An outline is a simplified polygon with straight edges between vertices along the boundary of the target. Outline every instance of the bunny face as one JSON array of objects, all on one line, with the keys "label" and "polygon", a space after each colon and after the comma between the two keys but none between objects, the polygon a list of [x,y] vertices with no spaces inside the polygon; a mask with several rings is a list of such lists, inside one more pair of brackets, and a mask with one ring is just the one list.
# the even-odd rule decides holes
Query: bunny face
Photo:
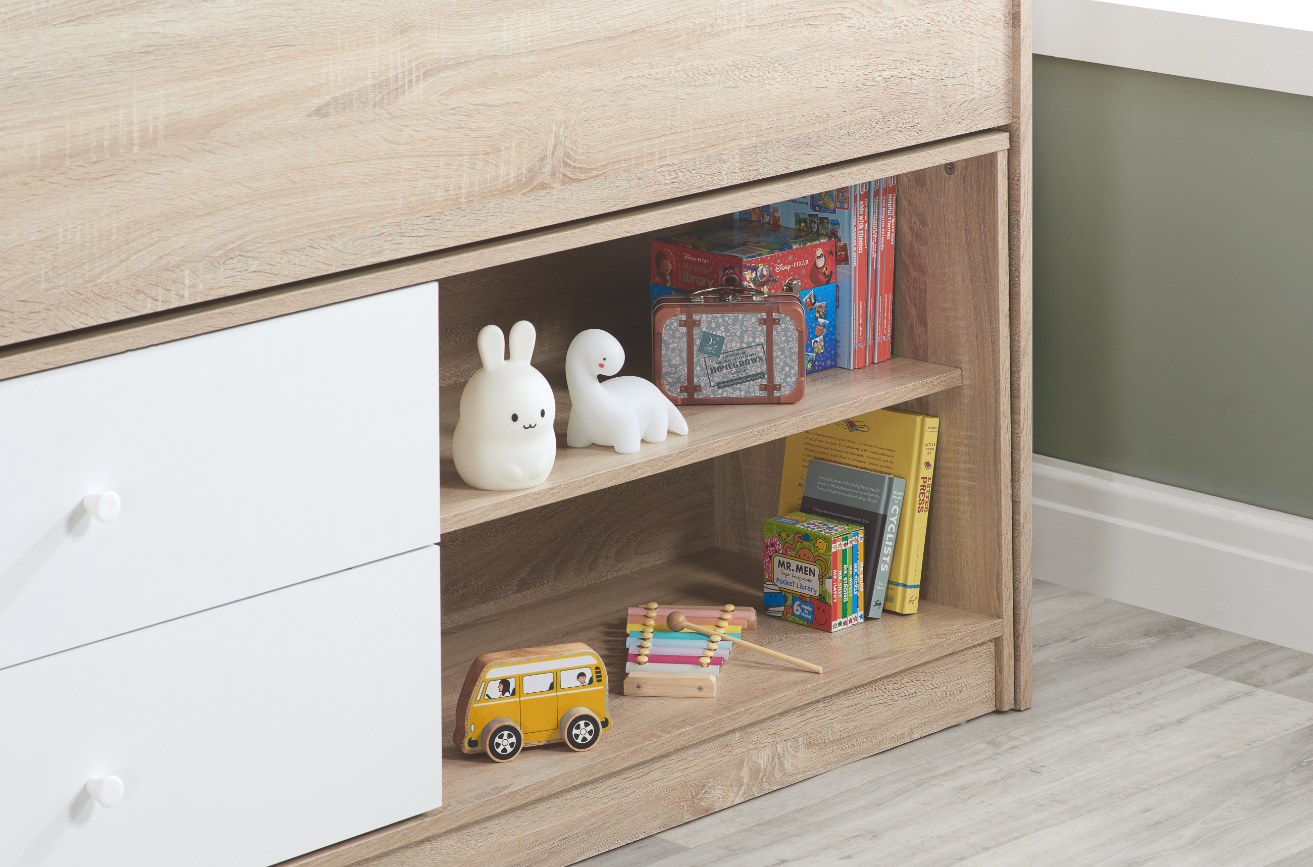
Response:
[{"label": "bunny face", "polygon": [[533,436],[542,431],[552,432],[555,415],[555,400],[550,386],[537,370],[526,364],[507,363],[493,370],[485,369],[476,373],[462,395],[461,410],[461,422],[468,417],[477,422],[477,428],[484,436],[505,437]]}]

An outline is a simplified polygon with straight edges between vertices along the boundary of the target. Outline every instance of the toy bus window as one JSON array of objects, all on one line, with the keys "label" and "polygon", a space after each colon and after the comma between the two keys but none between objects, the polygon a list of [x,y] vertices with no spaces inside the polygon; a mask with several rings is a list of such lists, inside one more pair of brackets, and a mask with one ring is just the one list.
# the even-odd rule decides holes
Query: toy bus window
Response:
[{"label": "toy bus window", "polygon": [[551,691],[553,687],[554,674],[550,672],[545,673],[527,675],[523,676],[523,695],[527,696],[540,693]]},{"label": "toy bus window", "polygon": [[593,676],[590,668],[579,668],[563,671],[561,673],[561,689],[569,689],[589,685],[593,683]]},{"label": "toy bus window", "polygon": [[484,699],[493,699],[511,697],[515,695],[515,684],[514,679],[501,678],[487,681],[483,695]]}]

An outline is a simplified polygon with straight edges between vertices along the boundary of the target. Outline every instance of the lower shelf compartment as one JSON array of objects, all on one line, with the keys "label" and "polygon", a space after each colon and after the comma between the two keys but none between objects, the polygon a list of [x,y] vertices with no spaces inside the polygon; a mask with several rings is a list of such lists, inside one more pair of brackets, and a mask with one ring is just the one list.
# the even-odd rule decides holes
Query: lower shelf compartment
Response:
[{"label": "lower shelf compartment", "polygon": [[[625,608],[652,600],[664,604],[761,606],[761,562],[755,557],[711,549],[446,630],[443,643],[444,720],[443,807],[288,863],[288,867],[338,867],[396,849],[396,864],[565,864],[994,710],[994,640],[1004,632],[1000,620],[922,601],[921,612],[907,617],[891,614],[833,635],[764,616],[751,641],[824,666],[824,675],[815,675],[740,648],[732,653],[713,700],[623,696]],[[457,690],[474,658],[483,652],[581,640],[599,652],[609,668],[611,731],[590,751],[576,754],[563,745],[527,749],[505,765],[457,752],[450,744]],[[370,864],[391,865],[392,856]]]}]

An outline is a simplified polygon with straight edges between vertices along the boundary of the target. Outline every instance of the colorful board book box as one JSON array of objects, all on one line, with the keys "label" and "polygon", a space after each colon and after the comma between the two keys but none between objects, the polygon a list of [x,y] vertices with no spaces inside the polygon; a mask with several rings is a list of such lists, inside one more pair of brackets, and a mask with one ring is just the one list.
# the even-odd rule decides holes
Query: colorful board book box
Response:
[{"label": "colorful board book box", "polygon": [[835,282],[836,245],[834,240],[816,235],[776,229],[764,224],[745,223],[729,227],[690,231],[655,239],[651,243],[651,284],[681,291],[692,291],[721,286],[741,287],[766,292],[790,292],[801,295],[807,290]]},{"label": "colorful board book box", "polygon": [[797,230],[830,238],[836,241],[836,266],[840,313],[837,324],[840,334],[838,367],[855,369],[890,359],[891,351],[896,220],[896,176],[844,187],[735,212],[736,223],[787,229],[792,226]]},{"label": "colorful board book box", "polygon": [[737,212],[734,219],[741,224],[760,224],[788,228],[832,239],[836,245],[836,275],[838,302],[836,312],[836,329],[839,333],[837,366],[848,370],[867,366],[866,330],[871,244],[868,239],[872,183],[866,182]]},{"label": "colorful board book box", "polygon": [[864,534],[861,527],[796,511],[766,521],[764,525],[763,563],[764,567],[764,606],[767,614],[828,632],[834,632],[863,621],[863,586]]}]

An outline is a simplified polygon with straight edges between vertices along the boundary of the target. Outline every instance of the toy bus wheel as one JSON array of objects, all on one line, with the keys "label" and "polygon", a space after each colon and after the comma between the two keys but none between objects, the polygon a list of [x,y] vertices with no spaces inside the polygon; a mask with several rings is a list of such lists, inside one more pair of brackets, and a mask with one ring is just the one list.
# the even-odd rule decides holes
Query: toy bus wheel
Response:
[{"label": "toy bus wheel", "polygon": [[485,752],[494,762],[505,762],[511,760],[521,751],[524,742],[522,732],[514,722],[507,718],[498,718],[491,721],[484,727],[481,737]]},{"label": "toy bus wheel", "polygon": [[602,729],[599,721],[593,713],[584,708],[576,708],[567,712],[562,718],[560,725],[561,735],[566,744],[575,751],[583,751],[589,749],[597,743]]}]

